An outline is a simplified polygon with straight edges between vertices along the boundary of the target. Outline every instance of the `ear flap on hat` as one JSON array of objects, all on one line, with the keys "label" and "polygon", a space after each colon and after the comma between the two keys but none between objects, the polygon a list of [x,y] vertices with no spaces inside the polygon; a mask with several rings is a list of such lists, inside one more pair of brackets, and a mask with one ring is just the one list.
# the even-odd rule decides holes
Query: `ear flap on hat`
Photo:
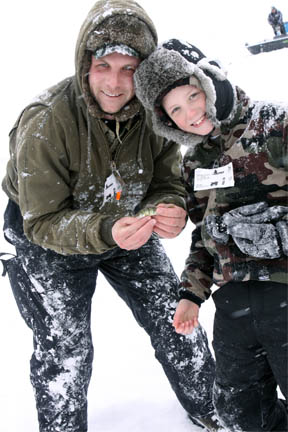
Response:
[{"label": "ear flap on hat", "polygon": [[189,85],[196,87],[199,89],[203,90],[202,86],[198,78],[195,78],[197,77],[193,75],[189,77]]}]

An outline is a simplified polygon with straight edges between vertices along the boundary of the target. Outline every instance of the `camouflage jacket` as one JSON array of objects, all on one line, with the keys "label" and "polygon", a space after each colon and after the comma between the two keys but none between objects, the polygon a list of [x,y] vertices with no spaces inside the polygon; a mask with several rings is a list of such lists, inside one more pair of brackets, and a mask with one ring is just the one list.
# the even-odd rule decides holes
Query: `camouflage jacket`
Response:
[{"label": "camouflage jacket", "polygon": [[[242,253],[231,238],[226,245],[217,243],[209,236],[204,222],[207,215],[222,216],[229,211],[243,205],[247,205],[264,201],[270,206],[280,205],[287,206],[287,174],[288,158],[287,154],[288,138],[288,107],[266,102],[251,102],[241,89],[237,88],[237,108],[235,117],[229,125],[222,126],[220,135],[213,140],[209,138],[194,148],[189,149],[184,157],[183,166],[183,175],[188,195],[188,201],[187,205],[190,218],[196,227],[193,232],[190,253],[181,277],[181,283],[180,294],[189,298],[200,304],[210,296],[212,283],[221,286],[229,281],[244,281],[251,280],[274,281],[283,283],[287,282],[287,258],[282,254],[278,259],[265,259],[253,258]],[[196,168],[213,168],[225,166],[232,162],[235,182],[234,186],[194,191],[194,176]]]}]

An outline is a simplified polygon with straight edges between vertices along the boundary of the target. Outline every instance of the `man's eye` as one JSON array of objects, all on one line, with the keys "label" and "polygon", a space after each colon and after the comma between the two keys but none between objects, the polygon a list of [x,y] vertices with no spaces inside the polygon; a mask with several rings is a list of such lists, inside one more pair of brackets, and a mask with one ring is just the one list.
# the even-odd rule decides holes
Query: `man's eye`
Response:
[{"label": "man's eye", "polygon": [[126,66],[124,69],[124,70],[133,72],[134,73],[136,69],[134,66]]},{"label": "man's eye", "polygon": [[108,65],[105,63],[99,63],[95,65],[95,68],[101,68],[99,69],[103,68],[106,68]]}]

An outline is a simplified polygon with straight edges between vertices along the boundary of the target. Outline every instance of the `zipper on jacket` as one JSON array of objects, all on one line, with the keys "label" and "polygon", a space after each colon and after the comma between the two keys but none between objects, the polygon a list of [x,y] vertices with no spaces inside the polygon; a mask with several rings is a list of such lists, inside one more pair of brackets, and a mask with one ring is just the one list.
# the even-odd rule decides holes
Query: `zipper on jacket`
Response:
[{"label": "zipper on jacket", "polygon": [[116,163],[119,154],[123,145],[124,145],[126,140],[128,140],[130,136],[134,131],[137,127],[138,121],[140,125],[140,134],[138,144],[137,159],[136,161],[138,165],[138,174],[142,174],[144,170],[143,164],[141,158],[142,146],[144,133],[146,124],[145,123],[145,119],[146,118],[142,119],[142,128],[141,125],[141,118],[139,118],[136,122],[134,126],[130,129],[124,137],[123,140],[119,141],[120,143],[115,152],[114,158],[112,159],[111,160],[111,167],[112,169],[112,165],[116,169]]}]

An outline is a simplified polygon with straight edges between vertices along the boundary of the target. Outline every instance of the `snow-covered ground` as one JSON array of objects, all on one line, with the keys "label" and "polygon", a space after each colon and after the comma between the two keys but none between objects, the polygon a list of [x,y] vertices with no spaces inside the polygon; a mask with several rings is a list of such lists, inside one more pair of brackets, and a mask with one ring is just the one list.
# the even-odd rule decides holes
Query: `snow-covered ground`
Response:
[{"label": "snow-covered ground", "polygon": [[[173,393],[154,355],[147,336],[136,324],[130,312],[100,274],[93,302],[92,329],[94,338],[95,353],[94,370],[89,391],[89,431],[108,432],[195,432],[201,430],[191,425]],[[8,154],[8,134],[22,107],[36,94],[44,88],[74,72],[70,65],[70,74],[60,60],[61,70],[57,69],[58,63],[56,57],[52,66],[53,52],[35,51],[27,48],[27,36],[25,40],[25,28],[33,23],[32,17],[24,23],[28,14],[33,12],[42,19],[41,32],[50,32],[56,50],[56,41],[53,26],[42,10],[42,2],[28,2],[28,11],[24,9],[23,2],[16,2],[19,27],[13,21],[13,33],[18,34],[17,45],[13,40],[9,47],[15,54],[8,56],[2,81],[1,143],[0,168],[1,179],[4,175]],[[32,334],[22,320],[18,312],[6,277],[1,279],[0,294],[0,328],[1,342],[0,365],[0,432],[34,432],[38,430],[33,394],[29,379],[29,361],[32,350]],[[242,44],[237,51],[226,51],[225,62],[229,78],[240,86],[253,98],[275,100],[288,102],[287,85],[288,59],[288,49],[252,56]],[[189,247],[191,224],[188,224],[185,230],[177,239],[163,242],[178,274],[180,274]],[[200,321],[206,329],[211,343],[214,308],[211,298],[201,309]],[[70,17],[77,31],[80,23],[93,2],[84,1],[72,7],[82,13],[81,19]],[[181,27],[178,23],[170,34],[162,32],[162,38],[173,37],[182,38]],[[35,60],[34,55],[41,66],[37,74],[28,80],[30,66]],[[157,24],[150,0],[143,0],[138,2],[143,5]],[[6,196],[0,191],[0,221],[2,226],[2,216],[6,203]],[[0,251],[13,251],[0,235]],[[63,38],[71,51],[72,40],[63,31]],[[4,33],[1,38],[4,45],[9,44],[9,38],[4,41]],[[58,3],[52,1],[46,4],[46,8]],[[29,8],[29,3],[34,3],[36,10]],[[183,39],[192,41],[187,35],[187,30]],[[62,35],[59,31],[58,39],[62,40]],[[169,18],[164,17],[168,25]],[[8,35],[12,36],[11,27]],[[36,45],[38,36],[34,39]],[[67,6],[72,3],[66,1]]]}]

